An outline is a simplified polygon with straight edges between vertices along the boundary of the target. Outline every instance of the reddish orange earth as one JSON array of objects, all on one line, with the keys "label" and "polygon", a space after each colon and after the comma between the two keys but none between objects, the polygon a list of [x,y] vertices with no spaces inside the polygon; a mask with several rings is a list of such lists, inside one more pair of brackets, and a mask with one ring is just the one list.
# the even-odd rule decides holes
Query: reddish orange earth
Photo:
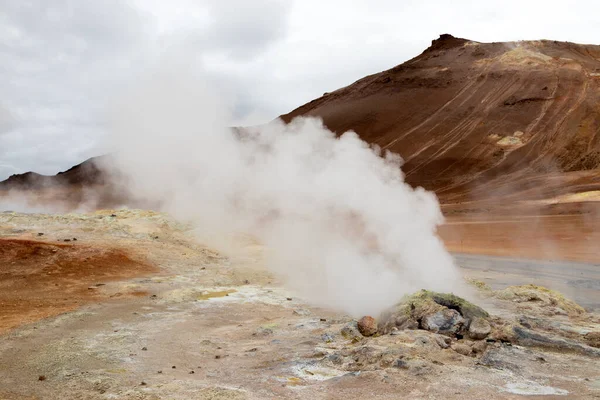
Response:
[{"label": "reddish orange earth", "polygon": [[[107,295],[103,295],[100,289],[104,283],[143,275],[158,270],[155,266],[135,260],[123,250],[118,249],[102,248],[85,245],[59,244],[16,239],[0,239],[0,333],[7,331],[14,327],[72,310],[84,304],[106,299]],[[125,295],[143,295],[144,293],[133,292]]]}]

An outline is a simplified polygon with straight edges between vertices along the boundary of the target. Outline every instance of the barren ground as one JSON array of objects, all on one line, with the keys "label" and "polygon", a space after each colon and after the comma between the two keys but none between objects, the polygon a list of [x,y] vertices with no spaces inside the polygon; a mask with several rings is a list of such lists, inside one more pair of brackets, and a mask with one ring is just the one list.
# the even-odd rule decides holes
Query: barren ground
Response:
[{"label": "barren ground", "polygon": [[[91,214],[51,215],[0,214],[0,282],[2,286],[0,316],[0,399],[245,399],[294,398],[337,399],[360,398],[489,398],[512,399],[534,394],[540,397],[596,398],[600,396],[600,365],[592,347],[587,355],[577,351],[554,351],[490,341],[482,354],[468,356],[437,346],[434,333],[412,329],[352,343],[339,333],[350,317],[314,307],[287,291],[261,265],[261,246],[240,240],[241,254],[228,258],[197,243],[188,227],[160,214],[142,211],[108,211]],[[495,315],[512,320],[525,316],[547,322],[571,341],[600,329],[598,314],[587,313],[574,317],[552,311],[551,318],[537,300],[516,303],[498,298],[483,288],[479,302]],[[398,356],[407,362],[394,362]]]}]

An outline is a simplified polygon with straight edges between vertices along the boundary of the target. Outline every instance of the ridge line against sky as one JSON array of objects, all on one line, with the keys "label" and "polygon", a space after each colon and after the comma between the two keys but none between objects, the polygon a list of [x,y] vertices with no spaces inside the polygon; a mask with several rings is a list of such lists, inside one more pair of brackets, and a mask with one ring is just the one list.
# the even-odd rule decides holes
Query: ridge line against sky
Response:
[{"label": "ridge line against sky", "polygon": [[107,122],[107,111],[123,89],[162,58],[184,53],[188,62],[196,63],[230,100],[234,125],[250,125],[268,121],[330,91],[349,84],[364,76],[393,67],[419,54],[442,32],[483,42],[547,39],[593,44],[600,36],[600,4],[587,0],[573,1],[567,6],[561,1],[504,1],[484,2],[460,1],[355,1],[350,8],[344,1],[286,0],[197,0],[175,0],[169,3],[158,0],[53,0],[3,0],[0,4],[0,69],[0,181],[12,174],[31,170],[45,174],[53,174],[103,152],[101,145]]}]

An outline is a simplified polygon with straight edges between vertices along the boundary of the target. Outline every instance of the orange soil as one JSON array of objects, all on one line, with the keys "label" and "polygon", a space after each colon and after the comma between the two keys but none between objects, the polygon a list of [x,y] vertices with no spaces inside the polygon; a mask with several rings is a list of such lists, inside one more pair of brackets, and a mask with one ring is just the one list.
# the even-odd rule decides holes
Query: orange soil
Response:
[{"label": "orange soil", "polygon": [[[139,276],[157,270],[154,266],[134,260],[122,250],[78,245],[48,243],[28,240],[0,239],[0,333],[17,326],[62,313],[76,308],[81,305],[99,300],[106,297],[100,289],[103,283]],[[133,292],[127,295],[141,295],[145,294]]]}]

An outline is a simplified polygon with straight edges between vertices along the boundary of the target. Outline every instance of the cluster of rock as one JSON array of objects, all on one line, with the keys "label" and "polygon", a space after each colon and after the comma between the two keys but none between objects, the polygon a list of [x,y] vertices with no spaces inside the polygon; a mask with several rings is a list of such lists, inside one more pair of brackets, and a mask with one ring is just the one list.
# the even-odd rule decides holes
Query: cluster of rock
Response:
[{"label": "cluster of rock", "polygon": [[453,294],[444,294],[422,290],[407,298],[393,309],[383,314],[379,319],[376,332],[365,330],[361,328],[364,318],[359,321],[358,328],[365,337],[375,334],[388,334],[398,330],[411,329],[421,329],[458,339],[469,338],[475,340],[482,340],[487,338],[493,330],[490,321],[490,315],[483,309]]},{"label": "cluster of rock", "polygon": [[[596,357],[600,356],[598,345],[598,332],[578,332],[572,328],[566,329],[558,322],[523,316],[512,322],[491,316],[483,309],[455,295],[422,290],[406,298],[392,309],[384,313],[377,319],[370,316],[366,316],[343,327],[341,331],[342,336],[356,343],[363,341],[365,337],[374,337],[386,335],[404,335],[411,331],[427,331],[429,336],[442,349],[450,348],[459,354],[475,356],[483,354],[489,343],[514,343],[538,347],[565,350]],[[520,287],[512,287],[501,293],[503,297],[509,297],[512,302],[525,302],[529,299],[535,299],[536,307],[544,307],[556,316],[556,309],[563,310],[570,317],[580,316],[585,312],[581,307],[546,289],[540,290],[531,285]]]},{"label": "cluster of rock", "polygon": [[[398,335],[407,330],[424,330],[432,333],[432,340],[442,349],[451,348],[462,355],[469,355],[481,353],[485,350],[486,344],[485,340],[492,336],[496,337],[490,341],[501,340],[501,326],[496,327],[494,321],[485,310],[457,296],[450,294],[444,294],[422,290],[407,298],[391,310],[380,316],[377,320],[370,316],[365,316],[358,321],[346,325],[341,331],[342,336],[355,342],[359,342],[365,337],[388,335]],[[497,335],[491,335],[495,327]],[[481,344],[474,343],[482,340]]]}]

